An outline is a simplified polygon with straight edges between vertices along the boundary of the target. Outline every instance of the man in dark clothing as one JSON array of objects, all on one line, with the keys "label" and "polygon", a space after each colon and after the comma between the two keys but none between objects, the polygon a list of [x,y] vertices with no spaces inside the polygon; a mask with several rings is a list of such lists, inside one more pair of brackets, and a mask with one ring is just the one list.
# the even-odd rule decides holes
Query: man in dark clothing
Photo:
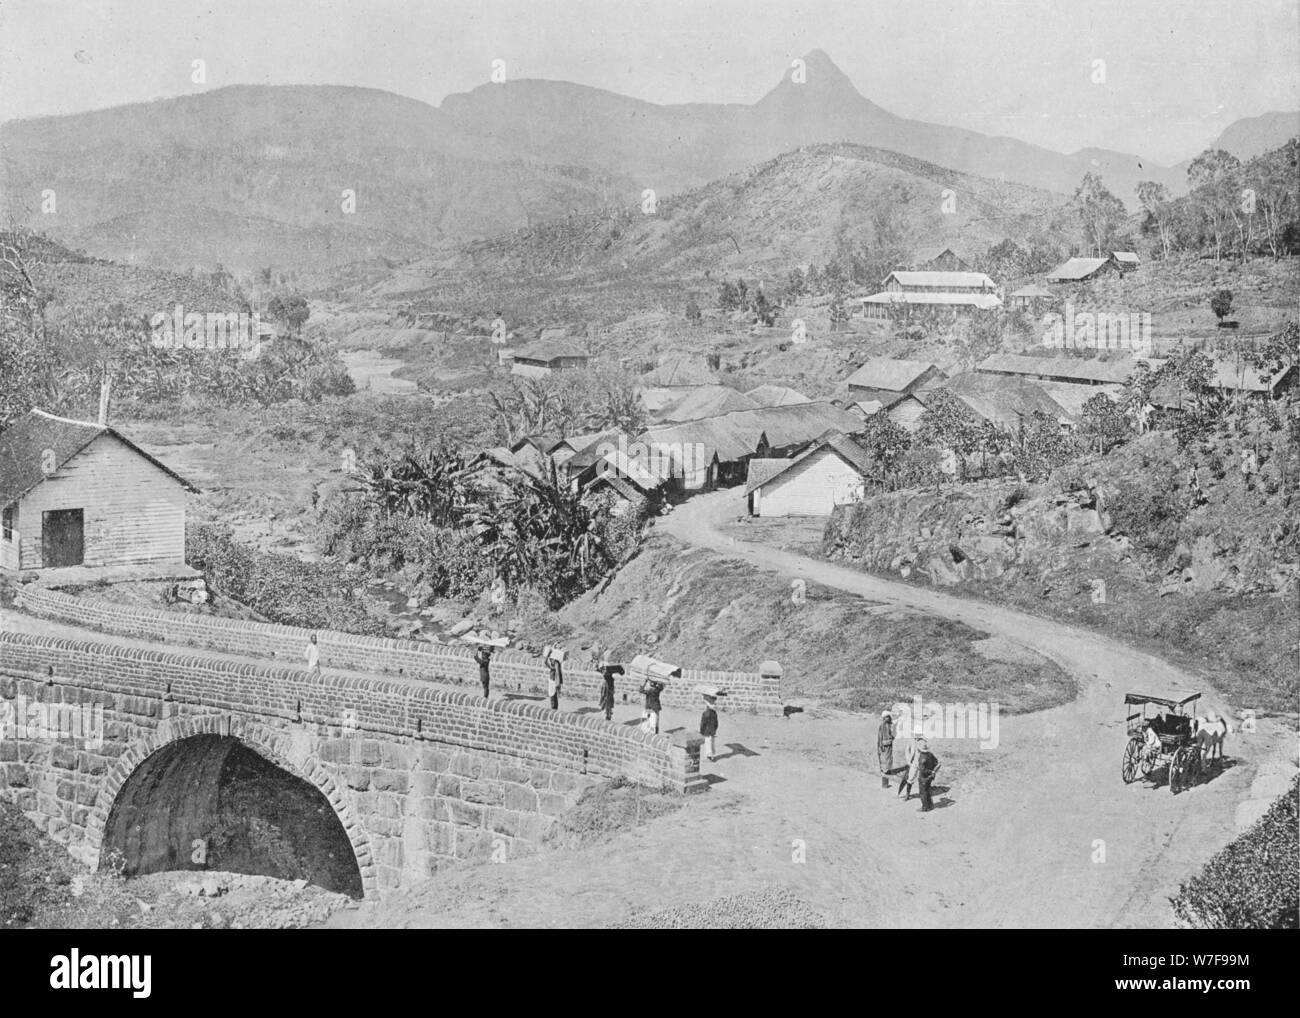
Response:
[{"label": "man in dark clothing", "polygon": [[489,668],[491,656],[491,648],[480,644],[473,658],[479,664],[479,678],[485,699],[489,697],[490,679],[490,673]]},{"label": "man in dark clothing", "polygon": [[716,759],[715,750],[715,737],[718,730],[718,719],[712,698],[706,695],[704,711],[701,716],[699,730],[704,739],[704,750],[708,760],[713,763]]},{"label": "man in dark clothing", "polygon": [[562,688],[563,678],[561,662],[554,656],[552,651],[552,655],[548,657],[546,663],[549,671],[548,680],[548,687],[549,703],[552,710],[559,710],[559,696]]},{"label": "man in dark clothing", "polygon": [[642,729],[658,735],[659,729],[659,721],[661,708],[660,695],[663,685],[648,679],[642,687],[645,695],[645,710],[646,716],[642,725]]},{"label": "man in dark clothing", "polygon": [[599,669],[603,682],[599,702],[599,706],[604,712],[606,720],[611,720],[615,701],[614,676],[624,674],[624,666],[612,663],[608,651],[602,655]]},{"label": "man in dark clothing", "polygon": [[920,759],[919,786],[922,803],[921,811],[926,812],[933,809],[933,804],[931,792],[931,787],[939,766],[937,758],[928,749],[922,752]]}]

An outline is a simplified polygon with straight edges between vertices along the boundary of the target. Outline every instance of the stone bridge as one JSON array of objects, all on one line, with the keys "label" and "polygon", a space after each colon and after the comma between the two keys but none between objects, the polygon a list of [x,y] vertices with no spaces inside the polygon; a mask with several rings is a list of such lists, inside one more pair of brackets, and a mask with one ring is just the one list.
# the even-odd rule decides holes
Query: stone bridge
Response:
[{"label": "stone bridge", "polygon": [[297,877],[358,896],[375,896],[460,860],[501,861],[533,849],[557,818],[592,784],[615,778],[683,791],[699,784],[699,744],[605,722],[599,715],[557,712],[528,699],[485,699],[405,675],[307,674],[300,668],[270,667],[213,654],[180,653],[95,639],[64,639],[26,632],[0,631],[0,793],[90,867],[119,866],[127,875],[170,869],[220,868]]}]

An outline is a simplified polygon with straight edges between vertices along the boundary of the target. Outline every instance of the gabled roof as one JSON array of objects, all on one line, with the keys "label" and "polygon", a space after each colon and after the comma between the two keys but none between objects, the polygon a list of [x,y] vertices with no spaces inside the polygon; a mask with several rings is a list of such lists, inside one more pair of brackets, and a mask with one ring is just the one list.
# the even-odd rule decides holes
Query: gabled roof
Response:
[{"label": "gabled roof", "polygon": [[977,366],[977,372],[1051,377],[1075,380],[1088,383],[1124,384],[1136,369],[1136,363],[1130,359],[1114,361],[1068,357],[1037,357],[1004,353],[992,354]]},{"label": "gabled roof", "polygon": [[523,359],[549,363],[561,358],[589,358],[590,355],[572,344],[556,341],[539,342],[524,347],[516,348],[513,356],[516,361]]},{"label": "gabled roof", "polygon": [[924,264],[934,261],[947,254],[964,263],[968,260],[948,246],[934,246],[916,250],[912,256],[912,263],[918,265]]},{"label": "gabled roof", "polygon": [[680,397],[657,412],[660,419],[670,422],[680,422],[716,416],[733,411],[757,408],[761,404],[735,389],[719,385],[709,385],[680,390]]},{"label": "gabled roof", "polygon": [[[109,435],[161,470],[190,492],[198,493],[198,489],[164,464],[127,439],[111,427],[58,417],[39,410],[32,410],[0,434],[0,507],[21,498],[47,478],[47,473],[42,467],[51,466],[49,473],[56,472],[99,437]],[[49,464],[44,462],[46,449],[54,454]]]},{"label": "gabled roof", "polygon": [[872,467],[872,460],[869,454],[841,432],[828,432],[813,442],[796,456],[788,459],[768,459],[752,460],[746,480],[746,494],[766,484],[823,449],[830,449],[861,474],[866,475]]},{"label": "gabled roof", "polygon": [[865,362],[846,379],[846,385],[902,392],[932,369],[937,369],[937,365],[931,362],[882,358],[875,358]]},{"label": "gabled roof", "polygon": [[1129,264],[1140,264],[1139,256],[1135,252],[1123,251],[1114,251],[1111,256],[1118,262]]},{"label": "gabled roof", "polygon": [[766,384],[755,387],[744,394],[760,407],[791,405],[812,402],[809,398],[792,388],[779,385]]},{"label": "gabled roof", "polygon": [[946,389],[959,399],[979,418],[1000,426],[1013,427],[1022,422],[1028,422],[1035,412],[1041,412],[1058,421],[1071,421],[1073,417],[1039,386],[1021,378],[973,373],[962,373],[946,380],[940,387]]},{"label": "gabled roof", "polygon": [[1071,258],[1046,274],[1048,279],[1073,280],[1078,280],[1086,278],[1104,267],[1111,261],[1107,258]]},{"label": "gabled roof", "polygon": [[[1212,368],[1209,379],[1210,387],[1222,390],[1252,393],[1271,393],[1292,369],[1293,365],[1285,364],[1277,371],[1265,373],[1265,377],[1261,377],[1262,372],[1243,359],[1235,357],[1217,357],[1212,359]],[[1158,406],[1175,407],[1181,405],[1185,394],[1180,384],[1176,380],[1167,379],[1157,385],[1151,392],[1151,402]]]},{"label": "gabled roof", "polygon": [[1042,298],[1050,298],[1054,296],[1050,290],[1038,284],[1029,284],[1013,292],[1010,296],[1015,297]]},{"label": "gabled roof", "polygon": [[991,290],[996,289],[996,284],[986,273],[976,272],[927,270],[898,270],[890,273],[881,284],[886,286],[892,278],[903,286],[925,286],[947,288],[970,287],[982,287]]},{"label": "gabled roof", "polygon": [[641,381],[644,386],[651,387],[661,386],[666,387],[708,385],[717,384],[718,378],[703,364],[685,357],[676,357],[663,363],[643,376]]},{"label": "gabled roof", "polygon": [[830,429],[851,433],[861,429],[861,421],[854,415],[826,401],[733,412],[715,417],[677,424],[652,427],[636,439],[654,449],[664,447],[682,449],[688,446],[703,449],[703,462],[709,462],[716,453],[720,461],[736,461],[754,453],[765,436],[772,448],[782,448],[812,441]]}]

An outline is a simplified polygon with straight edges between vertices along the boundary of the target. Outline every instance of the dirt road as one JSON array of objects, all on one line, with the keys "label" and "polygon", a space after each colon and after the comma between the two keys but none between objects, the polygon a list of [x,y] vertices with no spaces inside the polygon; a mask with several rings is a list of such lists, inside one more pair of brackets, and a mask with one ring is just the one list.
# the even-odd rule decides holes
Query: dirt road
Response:
[{"label": "dirt road", "polygon": [[[719,762],[703,765],[713,781],[708,792],[691,798],[683,809],[600,844],[444,874],[386,902],[335,915],[331,926],[588,926],[777,885],[791,890],[836,924],[881,927],[1168,927],[1173,923],[1168,901],[1178,884],[1234,836],[1234,809],[1247,795],[1257,764],[1295,734],[1262,720],[1255,735],[1236,734],[1226,749],[1234,764],[1209,782],[1174,797],[1165,785],[1122,784],[1123,693],[1131,687],[1157,695],[1185,687],[1202,688],[1215,710],[1226,706],[1210,688],[1157,659],[1102,637],[995,606],[962,600],[778,550],[739,542],[718,530],[718,523],[742,515],[741,495],[733,490],[695,498],[657,525],[682,542],[882,602],[933,612],[1022,644],[1058,662],[1079,678],[1077,701],[1042,713],[1000,719],[997,746],[984,749],[967,739],[932,743],[943,763],[936,810],[926,814],[879,787],[874,750],[876,718],[811,709],[783,719],[723,714]],[[665,728],[695,728],[695,713],[665,711]],[[635,710],[620,706],[616,720],[634,720]]]}]

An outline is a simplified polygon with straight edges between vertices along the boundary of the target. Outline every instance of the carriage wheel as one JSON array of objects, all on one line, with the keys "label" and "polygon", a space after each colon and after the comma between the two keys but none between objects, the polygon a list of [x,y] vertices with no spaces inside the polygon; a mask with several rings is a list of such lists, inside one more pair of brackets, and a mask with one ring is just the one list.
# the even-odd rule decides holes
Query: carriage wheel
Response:
[{"label": "carriage wheel", "polygon": [[1140,765],[1142,744],[1141,740],[1135,738],[1129,740],[1125,748],[1122,760],[1122,778],[1125,783],[1131,783],[1136,779]]},{"label": "carriage wheel", "polygon": [[1184,748],[1176,750],[1169,764],[1169,786],[1172,794],[1177,794],[1186,787],[1187,764]]}]

